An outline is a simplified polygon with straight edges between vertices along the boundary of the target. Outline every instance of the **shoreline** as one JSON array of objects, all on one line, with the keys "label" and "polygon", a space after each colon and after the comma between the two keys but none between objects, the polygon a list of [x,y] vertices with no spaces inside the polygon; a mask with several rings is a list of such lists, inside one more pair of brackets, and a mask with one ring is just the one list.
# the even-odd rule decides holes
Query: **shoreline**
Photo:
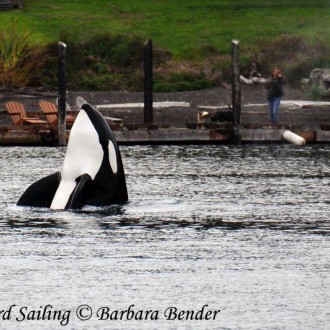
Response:
[{"label": "shoreline", "polygon": [[[154,123],[150,125],[143,124],[143,92],[127,92],[123,91],[101,92],[89,91],[85,92],[69,91],[67,101],[72,110],[76,110],[75,102],[76,97],[80,96],[87,100],[90,104],[98,108],[104,116],[121,119],[123,126],[113,125],[113,129],[118,137],[120,143],[194,143],[222,143],[230,141],[231,131],[221,125],[210,127],[194,125],[197,121],[197,114],[202,111],[214,112],[219,109],[226,110],[231,102],[231,88],[224,86],[206,90],[187,92],[163,93],[154,93],[153,97],[154,105]],[[297,134],[305,134],[308,141],[318,141],[317,136],[322,136],[321,141],[330,142],[328,127],[330,123],[330,103],[311,103],[306,99],[302,90],[285,86],[285,94],[281,105],[279,125],[272,125],[270,119],[265,98],[266,94],[264,87],[260,85],[241,85],[242,94],[241,129],[243,133],[243,140],[251,142],[264,142],[281,141],[281,128],[293,129]],[[2,126],[2,136],[5,126],[12,125],[11,119],[6,111],[5,102],[15,100],[23,103],[27,112],[36,113],[42,116],[41,110],[38,106],[38,102],[44,99],[55,102],[57,93],[12,93],[8,91],[4,92],[0,91],[0,126]],[[167,107],[160,106],[160,102],[167,102]],[[16,132],[11,132],[12,137],[18,133],[16,125]],[[40,137],[30,141],[41,141]]]}]

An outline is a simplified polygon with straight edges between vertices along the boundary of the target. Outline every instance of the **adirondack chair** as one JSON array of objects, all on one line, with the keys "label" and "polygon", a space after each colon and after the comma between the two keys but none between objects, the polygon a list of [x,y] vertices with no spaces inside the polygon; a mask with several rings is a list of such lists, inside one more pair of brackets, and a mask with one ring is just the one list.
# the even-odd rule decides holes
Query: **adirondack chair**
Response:
[{"label": "adirondack chair", "polygon": [[[58,109],[55,103],[47,101],[40,101],[39,104],[49,124],[54,125],[58,124]],[[67,114],[66,117],[66,123],[70,128],[73,124],[76,117],[72,114]]]},{"label": "adirondack chair", "polygon": [[27,115],[23,104],[19,102],[13,101],[9,101],[11,102],[6,102],[5,105],[14,125],[22,125],[26,124],[37,125],[47,124],[47,121],[42,120],[38,117],[28,117]]}]

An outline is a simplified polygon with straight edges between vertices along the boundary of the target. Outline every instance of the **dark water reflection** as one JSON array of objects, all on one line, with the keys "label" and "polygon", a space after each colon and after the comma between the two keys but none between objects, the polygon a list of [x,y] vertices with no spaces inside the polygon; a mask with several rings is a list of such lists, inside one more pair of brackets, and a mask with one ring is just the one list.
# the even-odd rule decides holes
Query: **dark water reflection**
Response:
[{"label": "dark water reflection", "polygon": [[[3,308],[7,308],[12,304],[29,305],[36,308],[49,303],[63,309],[76,309],[79,305],[89,303],[94,309],[108,305],[113,309],[126,308],[132,303],[140,309],[165,309],[171,306],[193,309],[201,308],[205,304],[222,311],[217,321],[168,321],[163,318],[157,321],[133,321],[105,323],[94,318],[84,323],[73,314],[68,328],[99,328],[138,329],[142,328],[253,329],[326,329],[330,319],[329,297],[330,169],[330,146],[324,145],[298,147],[289,145],[241,146],[134,146],[121,148],[126,173],[130,202],[124,206],[86,207],[80,211],[52,211],[45,209],[17,207],[15,203],[29,183],[60,169],[66,149],[48,148],[2,148],[1,155],[0,217],[1,287]],[[13,320],[6,322],[6,328],[60,328],[59,322],[51,321],[18,323]]]}]

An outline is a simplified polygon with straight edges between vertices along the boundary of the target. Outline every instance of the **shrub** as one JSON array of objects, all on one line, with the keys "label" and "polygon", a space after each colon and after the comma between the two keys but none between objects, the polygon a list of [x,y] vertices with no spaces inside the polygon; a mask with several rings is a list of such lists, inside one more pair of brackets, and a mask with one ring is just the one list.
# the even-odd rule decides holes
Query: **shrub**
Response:
[{"label": "shrub", "polygon": [[260,72],[265,76],[270,75],[271,69],[276,66],[281,67],[285,78],[289,83],[296,86],[300,85],[301,79],[308,77],[311,71],[316,67],[326,67],[330,62],[329,52],[330,48],[319,40],[312,43],[299,36],[288,36],[284,35],[269,42],[262,40],[255,46],[246,50],[246,55],[252,60],[250,61],[256,63]]},{"label": "shrub", "polygon": [[8,30],[2,31],[0,33],[0,83],[3,87],[10,88],[18,88],[36,84],[36,82],[38,75],[40,69],[47,59],[45,47],[37,46],[32,47],[28,45],[29,34],[19,35],[17,31],[17,20],[12,19],[11,24]]},{"label": "shrub", "polygon": [[199,90],[213,87],[214,85],[207,79],[203,73],[199,73],[187,72],[184,71],[180,72],[172,72],[169,76],[161,75],[155,75],[154,84],[154,92],[165,92],[186,91]]},{"label": "shrub", "polygon": [[[118,35],[114,35],[107,33],[98,34],[94,36],[88,36],[81,34],[78,38],[67,31],[61,34],[61,40],[67,44],[67,72],[68,88],[75,90],[117,90],[121,89],[134,90],[141,90],[143,83],[143,63],[144,43],[142,39],[134,36]],[[46,67],[51,72],[50,77],[56,77],[57,73],[57,45],[51,45],[51,59]],[[46,84],[56,84],[53,78],[42,81]]]},{"label": "shrub", "polygon": [[319,85],[313,84],[312,84],[307,91],[307,96],[312,100],[325,100],[330,98],[330,92],[328,91],[323,87]]}]

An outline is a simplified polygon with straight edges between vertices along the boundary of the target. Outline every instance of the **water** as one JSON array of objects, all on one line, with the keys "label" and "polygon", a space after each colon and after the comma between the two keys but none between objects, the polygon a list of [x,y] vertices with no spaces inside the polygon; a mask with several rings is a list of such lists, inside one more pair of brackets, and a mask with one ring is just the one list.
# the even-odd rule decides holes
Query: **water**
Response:
[{"label": "water", "polygon": [[[330,147],[326,145],[297,147],[290,145],[250,145],[246,146],[133,146],[120,147],[126,173],[130,201],[127,205],[100,208],[86,207],[80,211],[52,211],[44,209],[18,207],[14,204],[30,183],[60,169],[66,149],[25,147],[1,148],[0,281],[1,298],[0,311],[0,329],[15,329],[183,329],[327,329],[330,319],[329,247],[330,217]],[[214,320],[178,320],[179,310],[199,312],[205,304],[203,318],[208,310],[219,311]],[[124,310],[123,320],[108,320],[106,315],[114,317]],[[80,318],[88,317],[91,311],[85,304],[93,310],[91,318],[84,321],[78,318],[76,311],[80,311]],[[171,306],[178,309],[169,316]],[[153,314],[146,315],[146,310],[152,310]]]}]

